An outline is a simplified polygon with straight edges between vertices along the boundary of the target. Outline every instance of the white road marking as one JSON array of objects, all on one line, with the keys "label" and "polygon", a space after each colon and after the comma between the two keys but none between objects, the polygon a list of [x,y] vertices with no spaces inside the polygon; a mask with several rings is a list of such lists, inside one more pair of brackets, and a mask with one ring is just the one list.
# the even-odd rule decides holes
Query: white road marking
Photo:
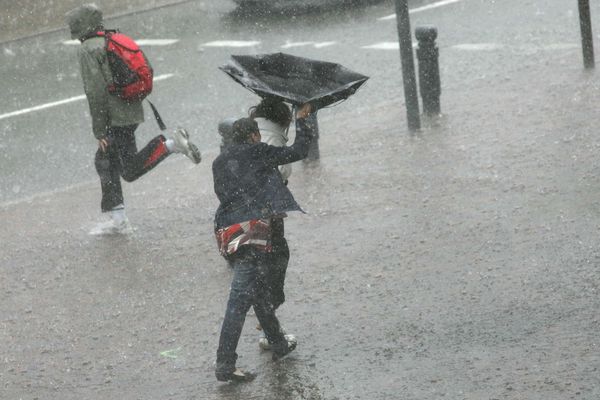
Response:
[{"label": "white road marking", "polygon": [[203,44],[202,46],[209,47],[232,47],[237,48],[246,47],[250,47],[259,45],[262,42],[258,41],[234,41],[222,40],[220,41],[214,41]]},{"label": "white road marking", "polygon": [[311,45],[318,49],[328,47],[337,44],[337,41],[317,42],[308,41],[306,42],[291,42],[287,41],[285,45],[279,46],[283,49],[287,49],[295,47],[300,47],[311,46]]},{"label": "white road marking", "polygon": [[137,44],[141,46],[166,46],[174,44],[180,41],[178,40],[180,39],[141,39],[136,41]]},{"label": "white road marking", "polygon": [[[432,9],[463,1],[464,0],[445,0],[434,3],[425,6],[414,8],[409,10],[409,14],[412,14]],[[378,20],[389,20],[394,19],[396,18],[396,14],[392,14],[384,17],[378,18]]]},{"label": "white road marking", "polygon": [[66,99],[37,106],[8,113],[0,115],[0,120],[20,115],[53,107],[77,101],[83,100],[86,98],[84,94]]},{"label": "white road marking", "polygon": [[360,48],[367,49],[388,50],[399,50],[399,43],[397,42],[383,42],[381,43],[373,44],[371,45],[363,46]]},{"label": "white road marking", "polygon": [[172,77],[176,75],[172,74],[162,74],[164,75],[160,75],[153,78],[153,81],[160,81],[172,78]]},{"label": "white road marking", "polygon": [[287,49],[295,47],[302,47],[312,45],[315,43],[313,42],[286,42],[286,44],[282,45],[281,48],[283,49]]},{"label": "white road marking", "polygon": [[[177,39],[140,39],[134,41],[141,46],[166,46],[174,44],[180,41]],[[77,40],[69,40],[61,42],[65,45],[79,45],[81,41]]]},{"label": "white road marking", "polygon": [[[9,118],[29,113],[46,109],[87,99],[85,95],[80,95],[69,98],[36,106],[7,113],[3,114],[0,114],[0,120]],[[174,76],[174,74],[165,74],[154,77],[154,82],[165,80],[170,78]]]},{"label": "white road marking", "polygon": [[[388,50],[399,50],[400,46],[399,47],[399,42],[380,42],[382,43],[378,43],[370,45],[363,46],[360,48],[365,49]],[[412,45],[413,49],[419,48],[418,47],[418,43],[414,41]]]},{"label": "white road marking", "polygon": [[327,42],[315,43],[314,46],[316,48],[322,48],[331,46],[337,44],[337,42],[333,41],[329,41]]}]

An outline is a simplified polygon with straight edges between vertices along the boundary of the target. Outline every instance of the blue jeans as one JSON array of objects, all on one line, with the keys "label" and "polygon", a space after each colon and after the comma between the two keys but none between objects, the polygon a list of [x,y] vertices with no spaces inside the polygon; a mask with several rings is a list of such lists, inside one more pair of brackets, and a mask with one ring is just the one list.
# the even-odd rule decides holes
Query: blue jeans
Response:
[{"label": "blue jeans", "polygon": [[275,310],[273,306],[271,284],[274,265],[269,261],[268,254],[264,253],[249,245],[241,247],[238,251],[230,256],[234,271],[227,308],[221,331],[217,356],[217,371],[226,374],[234,371],[237,358],[236,350],[245,320],[246,314],[252,306],[267,338],[275,351],[280,347],[287,347],[287,342],[281,331],[279,322],[275,314]]},{"label": "blue jeans", "polygon": [[271,299],[274,309],[276,309],[285,302],[285,297],[284,288],[286,273],[290,256],[289,248],[285,239],[284,224],[284,218],[274,218],[271,220],[272,234],[272,252],[266,256],[268,256],[273,266],[271,274],[271,286]]}]

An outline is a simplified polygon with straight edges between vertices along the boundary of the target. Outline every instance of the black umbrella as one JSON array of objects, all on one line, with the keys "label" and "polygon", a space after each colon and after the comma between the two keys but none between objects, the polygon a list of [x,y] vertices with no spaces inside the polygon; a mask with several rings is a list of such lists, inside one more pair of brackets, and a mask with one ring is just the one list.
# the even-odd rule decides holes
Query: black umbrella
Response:
[{"label": "black umbrella", "polygon": [[281,53],[259,55],[244,55],[232,56],[231,60],[219,68],[243,86],[262,97],[275,97],[295,105],[309,103],[318,108],[322,108],[347,98],[356,92],[359,87],[366,81],[368,77],[352,71],[338,64],[314,60]]}]

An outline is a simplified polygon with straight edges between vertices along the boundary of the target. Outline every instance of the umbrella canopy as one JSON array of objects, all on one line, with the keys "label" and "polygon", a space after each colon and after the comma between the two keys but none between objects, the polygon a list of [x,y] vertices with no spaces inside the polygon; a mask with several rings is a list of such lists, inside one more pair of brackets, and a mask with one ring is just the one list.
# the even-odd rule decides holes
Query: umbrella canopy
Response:
[{"label": "umbrella canopy", "polygon": [[295,105],[309,103],[318,108],[322,108],[347,98],[356,92],[359,87],[366,81],[368,77],[352,71],[338,64],[289,55],[284,53],[276,53],[260,55],[244,55],[232,56],[230,61],[219,68],[229,75],[234,80],[261,97],[275,97]]}]

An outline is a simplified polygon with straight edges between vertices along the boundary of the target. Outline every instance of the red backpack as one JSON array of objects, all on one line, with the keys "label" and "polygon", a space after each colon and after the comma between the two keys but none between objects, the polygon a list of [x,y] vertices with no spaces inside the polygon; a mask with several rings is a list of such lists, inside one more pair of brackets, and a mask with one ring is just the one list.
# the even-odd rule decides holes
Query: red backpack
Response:
[{"label": "red backpack", "polygon": [[142,51],[133,39],[115,30],[98,31],[96,35],[105,37],[105,46],[109,65],[113,80],[113,85],[109,86],[109,92],[116,95],[126,101],[141,101],[152,92],[153,84],[153,70],[148,60]]}]

